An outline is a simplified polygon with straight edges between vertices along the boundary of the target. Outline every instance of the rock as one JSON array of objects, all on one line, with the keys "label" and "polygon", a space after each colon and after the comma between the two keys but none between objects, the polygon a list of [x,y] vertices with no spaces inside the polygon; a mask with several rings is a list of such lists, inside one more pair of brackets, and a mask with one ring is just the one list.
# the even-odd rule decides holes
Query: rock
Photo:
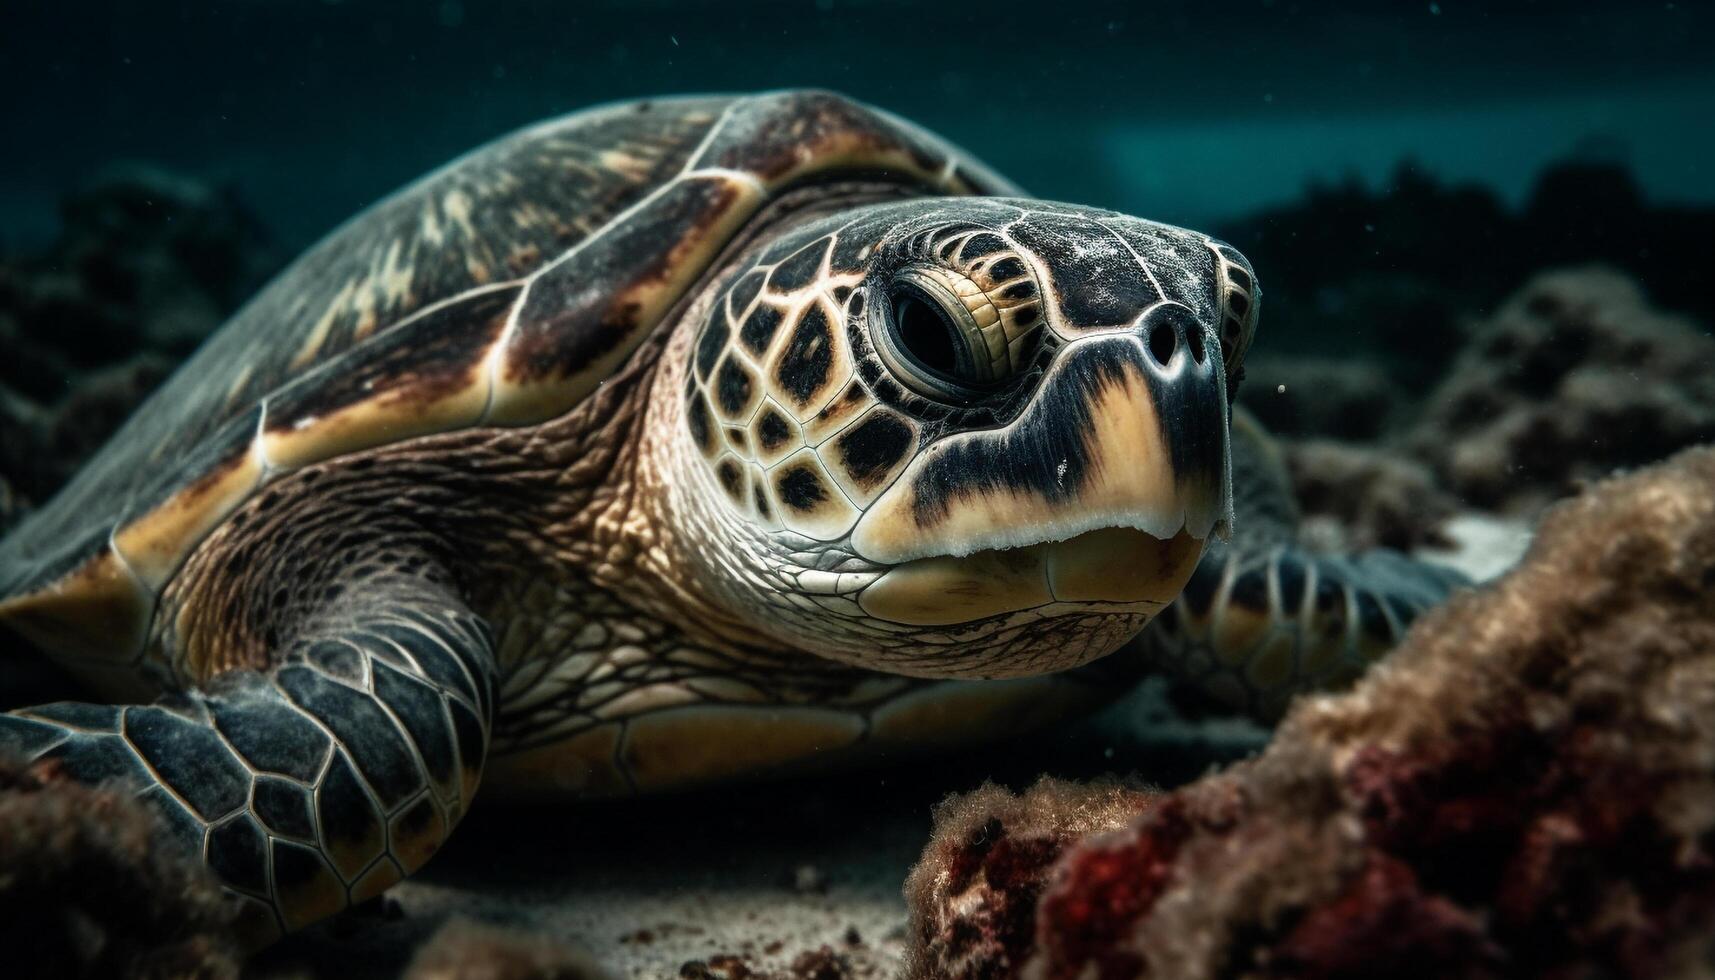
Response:
[{"label": "rock", "polygon": [[36,478],[41,475],[53,480],[59,473],[46,449],[48,413],[30,399],[0,384],[0,534],[8,530],[22,518],[30,503],[29,496],[37,486]]},{"label": "rock", "polygon": [[1508,513],[1527,512],[1617,468],[1643,465],[1690,445],[1715,439],[1715,340],[1688,319],[1651,309],[1635,282],[1610,269],[1584,268],[1541,274],[1509,299],[1494,316],[1474,326],[1473,339],[1434,394],[1406,441],[1413,453],[1428,463],[1446,486],[1476,506]]},{"label": "rock", "polygon": [[123,315],[147,349],[178,355],[187,353],[265,280],[278,264],[258,221],[231,191],[153,168],[134,167],[113,171],[61,203],[63,231],[54,256],[73,278],[70,295],[79,305],[99,306]]},{"label": "rock", "polygon": [[1309,356],[1284,358],[1267,356],[1246,359],[1244,383],[1239,388],[1239,403],[1252,410],[1270,432],[1284,436],[1314,436],[1346,440],[1373,440],[1383,435],[1408,402],[1403,388],[1373,361]]},{"label": "rock", "polygon": [[[993,874],[990,841],[1068,824],[1111,799],[1099,790],[1013,796],[986,791],[942,808],[911,889],[913,977],[1450,977],[1699,975],[1715,953],[1715,633],[1715,449],[1695,449],[1641,472],[1601,483],[1551,512],[1519,569],[1422,617],[1401,648],[1348,693],[1300,700],[1261,756],[1162,796],[1126,802],[1135,814],[1124,828],[1065,843],[1057,860],[1014,864],[1016,874]],[[982,868],[985,895],[950,886],[964,867]]]},{"label": "rock", "polygon": [[1641,192],[1625,164],[1597,147],[1587,146],[1541,171],[1523,209],[1509,210],[1493,191],[1476,185],[1447,186],[1406,161],[1375,188],[1356,180],[1311,186],[1300,199],[1211,229],[1245,253],[1259,272],[1264,294],[1263,326],[1256,352],[1284,356],[1333,353],[1374,363],[1416,393],[1437,381],[1463,342],[1462,316],[1492,311],[1520,283],[1545,268],[1598,263],[1620,269],[1637,280],[1658,303],[1707,322],[1715,321],[1715,293],[1706,287],[1708,243],[1715,239],[1715,207],[1654,204]]},{"label": "rock", "polygon": [[168,372],[264,281],[278,263],[255,219],[229,192],[148,168],[113,173],[66,199],[62,207],[63,229],[53,245],[35,254],[0,256],[0,384],[0,476],[20,500],[12,515],[50,496],[108,437]]},{"label": "rock", "polygon": [[968,794],[950,797],[934,810],[934,837],[904,885],[913,918],[905,976],[925,980],[985,977],[993,969],[1006,969],[1017,952],[1031,948],[1035,909],[1052,867],[1065,850],[1087,836],[1121,829],[1148,806],[1152,797],[1144,788],[1111,782],[1082,784],[1044,778],[1020,797],[990,783]]},{"label": "rock", "polygon": [[1284,454],[1303,521],[1305,543],[1323,552],[1353,552],[1382,547],[1403,551],[1448,543],[1441,526],[1459,510],[1458,502],[1439,486],[1425,465],[1385,450],[1353,444],[1316,439],[1283,443]]}]

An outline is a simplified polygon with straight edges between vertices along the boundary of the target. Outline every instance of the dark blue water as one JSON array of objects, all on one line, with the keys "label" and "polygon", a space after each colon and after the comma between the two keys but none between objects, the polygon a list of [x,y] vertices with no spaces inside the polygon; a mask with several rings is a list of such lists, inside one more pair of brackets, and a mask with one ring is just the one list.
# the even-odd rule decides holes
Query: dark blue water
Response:
[{"label": "dark blue water", "polygon": [[1708,54],[1715,4],[1611,1],[1582,3],[1342,2],[912,4],[887,0],[697,3],[424,2],[46,3],[23,0],[0,9],[0,127],[10,148],[0,169],[0,242],[33,242],[51,234],[58,195],[118,161],[143,160],[234,184],[290,253],[389,189],[508,128],[595,102],[646,95],[810,85],[833,87],[902,113],[958,141],[1035,192],[1204,227],[1297,196],[1308,181],[1356,176],[1376,185],[1406,156],[1443,179],[1477,181],[1517,204],[1545,162],[1594,148],[1625,163],[1651,201],[1714,201],[1715,61]]}]

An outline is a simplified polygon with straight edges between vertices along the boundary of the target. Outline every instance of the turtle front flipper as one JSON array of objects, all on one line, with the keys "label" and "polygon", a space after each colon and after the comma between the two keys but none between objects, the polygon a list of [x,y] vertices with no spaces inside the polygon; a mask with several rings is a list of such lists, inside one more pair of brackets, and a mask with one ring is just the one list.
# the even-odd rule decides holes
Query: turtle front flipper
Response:
[{"label": "turtle front flipper", "polygon": [[1384,548],[1344,554],[1317,554],[1297,544],[1298,511],[1285,461],[1270,436],[1250,413],[1236,406],[1231,419],[1235,523],[1230,541],[1211,543],[1178,599],[1136,640],[1145,668],[1177,677],[1225,706],[1269,722],[1277,721],[1294,695],[1344,687],[1399,643],[1414,618],[1469,582],[1462,574]]},{"label": "turtle front flipper", "polygon": [[494,700],[494,663],[488,630],[447,587],[417,574],[373,572],[322,592],[328,599],[279,647],[271,667],[227,670],[199,689],[166,695],[150,705],[47,704],[0,715],[0,745],[84,782],[127,779],[158,809],[173,837],[201,859],[244,904],[243,937],[258,946],[373,896],[416,870],[437,850],[468,807],[482,770]]},{"label": "turtle front flipper", "polygon": [[1176,603],[1139,640],[1152,667],[1188,682],[1226,706],[1271,722],[1278,719],[1294,695],[1344,687],[1397,645],[1415,618],[1468,582],[1459,572],[1418,561],[1384,548],[1347,555],[1317,555],[1290,543],[1261,549],[1212,545]]}]

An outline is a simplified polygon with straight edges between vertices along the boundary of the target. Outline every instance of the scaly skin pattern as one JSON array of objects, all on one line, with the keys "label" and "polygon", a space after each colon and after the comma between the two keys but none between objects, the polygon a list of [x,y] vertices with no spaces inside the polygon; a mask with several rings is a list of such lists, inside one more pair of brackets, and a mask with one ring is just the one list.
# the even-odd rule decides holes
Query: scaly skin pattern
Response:
[{"label": "scaly skin pattern", "polygon": [[417,550],[412,527],[381,523],[374,538],[347,548],[348,567],[322,586],[334,595],[277,641],[277,662],[264,669],[227,671],[206,684],[141,705],[49,704],[0,717],[0,736],[12,748],[59,774],[90,782],[113,779],[135,782],[162,817],[174,845],[204,860],[238,901],[240,934],[257,945],[378,894],[423,865],[470,806],[484,762],[494,701],[491,641],[483,624],[453,595],[432,559]]},{"label": "scaly skin pattern", "polygon": [[[1334,611],[1315,597],[1338,578],[1277,548],[1261,566],[1247,540],[1193,578],[1208,539],[1235,526],[1228,400],[1257,319],[1257,285],[1239,253],[1201,234],[1096,209],[994,196],[1006,183],[905,124],[822,92],[676,102],[665,120],[639,105],[526,131],[432,176],[320,245],[209,344],[139,419],[78,485],[0,552],[0,617],[91,675],[165,690],[152,704],[51,704],[0,715],[0,743],[71,779],[129,778],[243,903],[249,935],[261,943],[375,894],[424,863],[468,809],[480,779],[513,793],[572,798],[645,792],[1025,730],[1097,705],[1152,662],[1247,694],[1246,707],[1264,712],[1289,690],[1328,679],[1367,633],[1281,644],[1235,633],[1242,614],[1295,622],[1310,637]],[[1189,580],[1195,609],[1175,610],[1162,646],[1106,659],[1172,603]],[[594,167],[583,191],[528,193]],[[1367,624],[1362,589],[1345,589],[1350,623]]]}]

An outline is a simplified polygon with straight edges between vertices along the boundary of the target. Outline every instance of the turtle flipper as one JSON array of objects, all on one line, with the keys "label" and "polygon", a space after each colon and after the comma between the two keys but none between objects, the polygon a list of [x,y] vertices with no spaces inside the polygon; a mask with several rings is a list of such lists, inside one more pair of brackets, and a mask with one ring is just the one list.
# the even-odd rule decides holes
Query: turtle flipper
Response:
[{"label": "turtle flipper", "polygon": [[84,782],[127,779],[158,809],[171,833],[243,900],[246,937],[259,945],[375,895],[424,864],[468,807],[483,767],[494,695],[492,644],[485,626],[453,597],[418,579],[374,588],[309,623],[266,670],[229,670],[200,690],[170,694],[149,705],[47,704],[0,715],[0,745]]},{"label": "turtle flipper", "polygon": [[1213,543],[1178,600],[1140,638],[1152,666],[1191,682],[1225,704],[1267,720],[1278,718],[1293,695],[1345,686],[1398,643],[1415,617],[1469,582],[1458,572],[1414,560],[1390,549],[1376,549],[1351,556],[1317,555],[1289,543],[1263,548],[1234,547]]}]

